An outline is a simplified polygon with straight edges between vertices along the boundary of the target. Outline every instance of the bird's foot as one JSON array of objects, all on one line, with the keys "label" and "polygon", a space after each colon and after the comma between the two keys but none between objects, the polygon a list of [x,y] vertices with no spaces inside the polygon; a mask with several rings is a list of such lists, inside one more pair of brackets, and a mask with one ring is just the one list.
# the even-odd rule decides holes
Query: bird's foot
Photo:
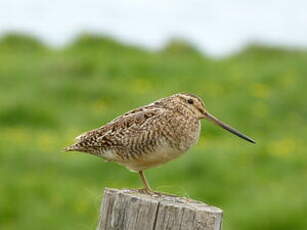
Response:
[{"label": "bird's foot", "polygon": [[138,189],[136,190],[140,193],[147,194],[154,194],[154,191],[148,188],[140,188],[142,189]]},{"label": "bird's foot", "polygon": [[141,189],[137,189],[138,192],[144,194],[153,195],[157,195],[155,196],[159,195],[157,196],[163,195],[161,193],[153,191],[152,189],[147,188],[143,188]]}]

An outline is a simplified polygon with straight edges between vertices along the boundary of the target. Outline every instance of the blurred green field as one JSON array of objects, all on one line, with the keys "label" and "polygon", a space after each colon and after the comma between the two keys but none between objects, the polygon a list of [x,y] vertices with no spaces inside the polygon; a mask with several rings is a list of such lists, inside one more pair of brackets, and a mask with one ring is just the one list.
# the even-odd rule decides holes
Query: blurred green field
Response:
[{"label": "blurred green field", "polygon": [[224,209],[224,230],[298,230],[307,229],[307,104],[307,52],[251,45],[239,53],[227,58],[216,60],[200,54],[196,48],[184,41],[174,40],[159,51],[150,51],[137,47],[124,45],[109,38],[83,34],[70,45],[57,49],[50,48],[33,38],[16,34],[9,34],[0,38],[0,229],[11,230],[16,229],[95,229],[97,221],[103,187],[132,188],[141,187],[138,176],[115,164],[104,162],[100,159],[87,154],[62,152],[63,147],[72,143],[75,136],[83,132],[100,126],[121,113],[159,98],[179,92],[190,92],[202,97],[211,113],[257,140],[257,144],[253,145],[234,136],[206,121],[202,121],[203,127],[200,142],[181,158],[155,169],[148,170],[146,174],[152,186],[157,190],[190,197]]}]

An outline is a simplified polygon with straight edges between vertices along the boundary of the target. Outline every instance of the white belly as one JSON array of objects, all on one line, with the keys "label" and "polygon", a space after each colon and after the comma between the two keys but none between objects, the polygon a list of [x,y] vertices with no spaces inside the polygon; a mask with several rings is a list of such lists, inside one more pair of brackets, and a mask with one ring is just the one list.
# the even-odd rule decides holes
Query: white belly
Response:
[{"label": "white belly", "polygon": [[107,160],[116,162],[126,167],[131,170],[135,171],[139,171],[159,165],[167,162],[180,156],[184,151],[179,151],[172,148],[167,144],[165,142],[165,144],[158,147],[157,147],[155,151],[146,153],[136,159],[130,158],[131,159],[126,159],[124,160],[119,157],[116,156],[118,156],[115,151],[111,150],[105,151],[103,154],[103,158]]},{"label": "white belly", "polygon": [[154,167],[167,162],[174,159],[178,157],[182,154],[184,153],[177,150],[175,150],[167,146],[163,146],[165,147],[160,147],[156,149],[156,151],[144,154],[143,156],[135,160],[133,159],[130,160],[125,162],[118,162],[121,164],[125,166],[129,169],[135,171],[141,171],[149,168]]}]

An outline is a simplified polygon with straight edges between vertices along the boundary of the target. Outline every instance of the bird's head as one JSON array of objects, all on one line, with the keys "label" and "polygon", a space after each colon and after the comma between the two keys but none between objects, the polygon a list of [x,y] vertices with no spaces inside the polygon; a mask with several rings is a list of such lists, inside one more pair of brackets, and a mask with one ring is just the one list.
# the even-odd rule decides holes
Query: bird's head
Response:
[{"label": "bird's head", "polygon": [[230,126],[219,120],[208,112],[205,106],[203,101],[200,97],[190,94],[185,93],[181,93],[172,96],[174,100],[184,108],[185,108],[189,111],[191,115],[196,117],[198,119],[206,119],[210,121],[228,131],[252,143],[256,143],[253,139],[243,134]]}]

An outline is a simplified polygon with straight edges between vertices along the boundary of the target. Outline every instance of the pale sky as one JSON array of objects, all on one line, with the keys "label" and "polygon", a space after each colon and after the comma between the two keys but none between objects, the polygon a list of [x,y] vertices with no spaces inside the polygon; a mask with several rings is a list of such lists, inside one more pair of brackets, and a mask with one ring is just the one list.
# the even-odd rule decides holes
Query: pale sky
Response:
[{"label": "pale sky", "polygon": [[180,0],[72,0],[0,0],[0,34],[14,30],[31,33],[42,39],[49,44],[56,46],[66,44],[78,34],[83,31],[91,31],[111,35],[118,39],[128,43],[138,44],[151,48],[158,48],[164,45],[167,40],[173,37],[182,37],[192,42],[204,52],[210,55],[219,56],[230,54],[237,51],[252,41],[259,41],[267,44],[303,48],[307,49],[307,0]]}]

